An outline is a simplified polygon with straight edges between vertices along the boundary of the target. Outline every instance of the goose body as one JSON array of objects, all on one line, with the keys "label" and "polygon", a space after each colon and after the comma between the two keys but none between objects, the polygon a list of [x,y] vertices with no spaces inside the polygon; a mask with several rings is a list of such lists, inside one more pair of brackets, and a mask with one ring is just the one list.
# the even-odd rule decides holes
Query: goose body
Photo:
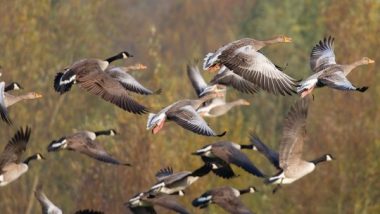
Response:
[{"label": "goose body", "polygon": [[212,165],[212,171],[217,175],[223,178],[231,178],[236,176],[232,169],[229,165],[233,164],[256,176],[260,177],[264,177],[263,173],[257,168],[254,165],[250,160],[241,150],[244,149],[253,149],[253,145],[240,145],[232,142],[227,141],[223,141],[208,145],[207,145],[192,154],[201,156],[204,162]]},{"label": "goose body", "polygon": [[163,127],[166,120],[175,122],[179,125],[188,130],[201,135],[210,136],[222,136],[226,133],[218,134],[210,128],[204,120],[199,114],[196,110],[205,102],[210,100],[221,95],[217,94],[211,94],[200,98],[201,99],[196,100],[181,100],[174,103],[166,107],[160,111],[156,114],[150,113],[148,118],[147,125],[147,130],[152,129],[152,133],[155,134],[159,132]]},{"label": "goose body", "polygon": [[[267,45],[282,42],[291,42],[291,38],[284,36],[280,36],[273,39],[262,41],[249,38],[241,39],[230,43],[220,48],[213,53],[207,54],[204,60],[203,70],[214,71],[219,70],[219,73],[213,82],[218,82],[221,84],[231,85],[239,90],[243,92],[253,93],[258,91],[258,89],[262,89],[273,94],[290,95],[295,92],[296,81],[294,79],[282,72],[280,68],[274,64],[263,54],[259,50]],[[247,84],[248,80],[251,84]]]},{"label": "goose body", "polygon": [[116,60],[131,57],[129,53],[124,51],[105,60],[93,59],[83,59],[74,63],[62,72],[57,73],[54,82],[54,89],[61,94],[68,92],[71,88],[73,84],[77,84],[81,88],[93,95],[101,97],[102,99],[111,103],[131,113],[140,114],[146,113],[148,109],[130,97],[123,81],[119,78],[111,75],[113,73],[112,68],[107,72],[106,70],[109,68],[110,63]]},{"label": "goose body", "polygon": [[203,194],[199,198],[194,199],[192,203],[194,207],[205,208],[209,206],[209,204],[216,204],[222,208],[229,213],[236,214],[251,214],[252,212],[240,201],[239,197],[244,194],[257,192],[254,187],[250,187],[246,189],[239,190],[228,186],[223,187],[219,187],[208,191]]},{"label": "goose body", "polygon": [[31,133],[31,129],[27,127],[24,131],[21,127],[21,129],[17,131],[13,138],[8,142],[3,151],[0,155],[0,186],[5,186],[14,181],[27,172],[29,168],[30,161],[35,160],[39,160],[44,159],[42,155],[38,153],[28,157],[21,163],[21,157],[23,153],[26,149]]},{"label": "goose body", "polygon": [[356,87],[347,79],[347,75],[355,68],[361,65],[369,64],[374,63],[374,60],[365,57],[349,65],[341,65],[336,63],[334,49],[334,38],[330,37],[322,39],[318,44],[314,46],[311,52],[310,61],[310,65],[311,69],[314,73],[309,77],[300,83],[297,88],[297,92],[301,97],[305,97],[312,92],[314,88],[318,88],[326,86],[334,89],[348,91],[354,91],[365,92],[368,88],[367,86],[363,87]]},{"label": "goose body", "polygon": [[59,140],[55,140],[51,142],[47,148],[48,152],[53,152],[65,149],[78,152],[88,156],[99,161],[117,165],[123,165],[130,166],[130,164],[128,163],[121,162],[106,152],[102,145],[96,141],[97,136],[104,135],[112,136],[116,134],[116,131],[112,130],[98,131],[99,132],[84,131],[78,132],[68,136],[60,138]]}]

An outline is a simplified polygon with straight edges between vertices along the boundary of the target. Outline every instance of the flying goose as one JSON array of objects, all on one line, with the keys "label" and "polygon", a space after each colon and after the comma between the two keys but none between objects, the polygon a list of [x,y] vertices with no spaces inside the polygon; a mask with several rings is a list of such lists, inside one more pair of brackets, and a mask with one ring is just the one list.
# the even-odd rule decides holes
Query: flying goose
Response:
[{"label": "flying goose", "polygon": [[281,184],[289,184],[305,176],[313,171],[319,163],[333,160],[332,154],[326,154],[312,161],[306,161],[302,159],[302,154],[304,139],[306,136],[306,120],[308,112],[308,108],[310,100],[306,98],[303,98],[295,103],[290,110],[284,121],[284,124],[279,153],[274,152],[263,144],[258,137],[253,136],[251,139],[252,143],[259,152],[263,153],[266,157],[274,166],[280,170],[277,174],[265,180],[265,183],[270,184],[279,184],[274,190],[274,192],[279,188]]},{"label": "flying goose", "polygon": [[131,66],[125,67],[110,67],[105,70],[105,72],[109,74],[112,78],[118,80],[126,90],[130,91],[144,95],[148,95],[157,94],[161,93],[161,89],[154,91],[151,90],[146,88],[137,81],[133,76],[128,73],[130,71],[146,69],[147,67],[144,65],[140,64],[136,64]]},{"label": "flying goose", "polygon": [[23,100],[35,99],[43,97],[42,96],[42,95],[35,92],[30,92],[26,94],[22,95],[13,95],[9,93],[8,92],[12,90],[17,90],[21,89],[21,86],[17,83],[13,82],[15,83],[8,84],[6,87],[4,82],[0,82],[0,113],[2,120],[9,124],[13,123],[12,122],[9,117],[8,108],[7,110],[8,107],[17,103]]},{"label": "flying goose", "polygon": [[[262,41],[249,38],[244,38],[227,44],[212,53],[207,54],[204,60],[203,69],[211,72],[219,70],[224,66],[231,70],[235,74],[252,83],[256,86],[266,91],[274,94],[289,95],[295,93],[294,88],[296,85],[296,81],[291,77],[282,72],[282,69],[271,62],[265,55],[260,52],[260,49],[270,44],[285,42],[291,42],[291,38],[284,36],[279,36],[272,39]],[[253,92],[256,90],[249,89],[245,89],[249,92]],[[241,86],[237,88],[243,87]]]},{"label": "flying goose", "polygon": [[56,205],[52,203],[42,191],[42,187],[40,186],[38,186],[34,193],[34,194],[36,198],[39,202],[41,207],[42,213],[43,214],[61,214],[63,213],[61,209],[56,206]]},{"label": "flying goose", "polygon": [[225,114],[231,109],[236,106],[245,105],[249,105],[250,103],[244,99],[240,99],[232,102],[226,103],[226,87],[222,85],[216,85],[218,84],[211,85],[207,85],[207,84],[201,75],[199,70],[197,66],[193,66],[187,65],[187,73],[192,85],[196,92],[199,99],[200,98],[208,94],[214,93],[218,93],[222,94],[222,97],[218,97],[214,98],[209,101],[204,103],[197,111],[201,116],[210,117],[217,117]]},{"label": "flying goose", "polygon": [[179,125],[188,130],[201,135],[210,136],[224,136],[226,132],[218,134],[210,128],[201,116],[197,113],[197,109],[201,107],[203,103],[217,97],[222,95],[214,93],[212,94],[206,95],[196,100],[191,100],[187,99],[178,101],[166,107],[160,111],[156,114],[150,113],[148,118],[147,125],[147,130],[152,129],[152,133],[155,134],[159,132],[163,127],[166,120],[175,122]]},{"label": "flying goose", "polygon": [[250,187],[246,189],[239,190],[228,186],[224,186],[210,190],[206,192],[199,197],[194,199],[192,203],[194,207],[198,207],[202,209],[208,207],[209,204],[216,204],[223,208],[226,211],[233,214],[251,214],[252,212],[243,204],[239,198],[242,195],[248,193],[256,193],[256,187]]},{"label": "flying goose", "polygon": [[148,193],[139,193],[129,200],[125,205],[131,212],[135,214],[152,213],[156,213],[154,206],[159,206],[177,213],[184,214],[189,214],[190,212],[186,210],[186,208],[181,205],[176,199],[175,196],[171,195],[161,194],[153,196]]},{"label": "flying goose", "polygon": [[105,72],[108,67],[109,69],[109,64],[116,60],[131,57],[133,56],[125,51],[120,53],[105,60],[95,59],[83,59],[74,63],[62,72],[57,73],[54,82],[54,89],[61,94],[68,92],[71,88],[73,84],[78,84],[79,87],[94,95],[99,96],[103,99],[111,103],[116,105],[124,110],[137,114],[142,114],[148,112],[147,108],[131,98],[127,90],[120,79],[112,77],[109,72]]},{"label": "flying goose", "polygon": [[128,163],[121,162],[116,159],[106,152],[102,145],[96,141],[96,137],[103,135],[112,136],[116,134],[116,131],[112,129],[109,130],[93,132],[89,131],[84,131],[78,132],[68,136],[63,137],[58,140],[52,141],[47,148],[48,152],[55,152],[60,150],[65,149],[72,151],[77,151],[99,161],[117,165],[121,165],[132,166]]},{"label": "flying goose", "polygon": [[30,127],[26,127],[24,131],[21,127],[13,137],[8,143],[5,147],[3,151],[0,155],[0,186],[4,186],[16,180],[22,175],[28,171],[30,161],[35,160],[40,160],[45,158],[39,153],[37,153],[27,158],[21,163],[21,157],[24,152],[25,151],[30,137],[31,131]]},{"label": "flying goose", "polygon": [[375,61],[367,57],[363,57],[363,58],[351,64],[345,65],[337,64],[335,59],[334,48],[334,38],[330,36],[322,40],[314,46],[311,52],[310,59],[310,64],[311,70],[315,73],[300,83],[297,88],[297,92],[301,97],[305,97],[312,92],[314,88],[322,87],[327,86],[338,90],[353,91],[365,92],[368,88],[367,86],[363,87],[356,87],[347,79],[347,75],[354,69],[359,66],[374,63]]},{"label": "flying goose", "polygon": [[206,164],[192,172],[186,171],[178,172],[174,173],[172,168],[169,167],[162,169],[156,173],[156,177],[158,181],[155,185],[150,188],[149,193],[154,194],[162,193],[165,194],[172,194],[179,193],[179,195],[183,195],[183,191],[189,186],[196,181],[201,177],[208,174],[211,170],[211,165]]},{"label": "flying goose", "polygon": [[240,150],[244,149],[248,149],[252,150],[254,147],[252,144],[248,145],[240,145],[232,142],[226,141],[223,141],[208,145],[207,145],[193,153],[193,155],[199,155],[205,163],[212,164],[212,171],[217,175],[223,178],[231,178],[236,176],[229,164],[233,164],[244,169],[244,170],[253,175],[260,177],[264,177],[263,173],[255,167],[248,157]]}]

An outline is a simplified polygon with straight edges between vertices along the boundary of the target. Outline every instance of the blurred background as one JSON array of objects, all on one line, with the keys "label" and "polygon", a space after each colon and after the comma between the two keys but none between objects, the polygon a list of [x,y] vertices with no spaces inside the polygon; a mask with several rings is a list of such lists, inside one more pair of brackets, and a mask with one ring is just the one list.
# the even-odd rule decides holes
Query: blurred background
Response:
[{"label": "blurred background", "polygon": [[[224,213],[220,208],[213,206],[203,211],[192,208],[191,201],[208,189],[224,185],[242,188],[253,185],[260,189],[258,194],[242,196],[244,203],[257,213],[380,213],[380,75],[376,68],[380,60],[379,46],[380,42],[380,2],[376,0],[306,1],[278,0],[210,0],[206,1],[178,0],[68,0],[14,1],[0,0],[0,63],[3,75],[1,81],[18,81],[25,89],[19,92],[35,91],[44,94],[44,99],[23,102],[10,108],[10,114],[15,124],[12,128],[1,122],[2,149],[20,126],[30,125],[32,129],[31,141],[26,156],[39,151],[46,155],[47,161],[33,163],[29,172],[13,183],[0,189],[0,213],[40,213],[40,208],[33,194],[35,184],[40,183],[48,197],[66,213],[71,213],[78,209],[90,208],[112,213],[125,213],[123,205],[132,195],[146,189],[155,182],[154,173],[162,167],[172,166],[175,171],[192,170],[203,164],[199,158],[191,156],[190,152],[221,139],[200,136],[184,130],[175,124],[169,124],[156,136],[145,130],[147,115],[137,116],[123,111],[114,106],[75,87],[67,94],[61,96],[53,90],[53,80],[56,73],[77,60],[84,58],[106,58],[122,50],[129,50],[135,57],[115,64],[120,65],[131,65],[139,62],[148,66],[147,71],[137,71],[132,74],[150,89],[163,88],[163,94],[149,97],[135,96],[140,102],[149,106],[155,112],[179,99],[196,97],[186,74],[186,64],[194,61],[200,66],[204,55],[228,42],[245,37],[265,39],[284,34],[293,38],[293,43],[273,45],[262,50],[272,61],[281,66],[288,65],[285,72],[299,80],[310,75],[309,56],[312,47],[325,36],[331,35],[335,37],[335,51],[338,63],[350,63],[364,56],[374,59],[377,64],[356,68],[349,77],[355,85],[371,87],[364,94],[340,92],[324,88],[315,91],[308,120],[308,137],[304,147],[304,158],[309,160],[329,152],[338,160],[321,166],[310,175],[272,195],[272,187],[264,186],[260,180],[235,167],[240,177],[230,180],[223,180],[211,174],[201,179],[189,188],[181,201],[193,213]],[[277,97],[264,92],[248,96],[229,89],[228,100],[244,98],[251,102],[251,106],[237,108],[222,117],[207,120],[216,131],[229,131],[222,139],[244,144],[249,143],[249,133],[254,130],[266,144],[275,149],[279,146],[283,117],[298,97]],[[118,167],[98,162],[73,152],[47,153],[46,147],[52,140],[79,130],[102,130],[114,127],[120,133],[116,137],[99,139],[109,152],[120,159],[131,162],[135,167]],[[246,153],[256,165],[268,174],[275,173],[275,169],[260,155],[252,150]],[[204,77],[208,80],[212,77],[204,71]]]}]

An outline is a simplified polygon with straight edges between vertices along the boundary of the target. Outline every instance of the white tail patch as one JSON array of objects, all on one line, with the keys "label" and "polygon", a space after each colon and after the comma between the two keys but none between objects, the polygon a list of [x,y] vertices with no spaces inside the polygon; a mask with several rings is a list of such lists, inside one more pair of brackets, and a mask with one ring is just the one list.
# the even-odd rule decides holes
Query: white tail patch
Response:
[{"label": "white tail patch", "polygon": [[147,123],[147,130],[151,128],[151,125],[153,118],[157,115],[153,113],[149,113]]},{"label": "white tail patch", "polygon": [[314,78],[316,79],[313,78],[313,79],[306,80],[303,82],[301,84],[296,90],[297,90],[297,93],[301,93],[306,90],[313,88],[317,84],[318,80],[319,79]]}]

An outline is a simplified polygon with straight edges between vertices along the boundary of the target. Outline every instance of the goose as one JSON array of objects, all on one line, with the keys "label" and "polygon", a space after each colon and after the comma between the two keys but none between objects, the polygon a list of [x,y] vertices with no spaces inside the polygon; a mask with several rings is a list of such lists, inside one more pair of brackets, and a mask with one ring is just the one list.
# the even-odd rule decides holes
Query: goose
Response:
[{"label": "goose", "polygon": [[374,63],[375,61],[367,57],[363,57],[363,58],[351,64],[345,65],[337,64],[335,59],[334,46],[334,38],[330,36],[319,41],[313,48],[311,52],[310,59],[310,64],[311,70],[315,73],[300,83],[297,88],[297,92],[301,97],[305,97],[312,92],[314,88],[317,88],[326,86],[334,89],[348,91],[354,91],[365,92],[368,88],[367,86],[361,87],[357,87],[353,85],[347,78],[347,76],[352,70],[361,65],[365,65]]},{"label": "goose", "polygon": [[178,172],[174,173],[172,168],[168,167],[169,168],[164,168],[160,170],[156,173],[156,177],[158,181],[155,185],[150,188],[149,193],[153,194],[157,194],[161,193],[166,194],[175,194],[177,193],[182,196],[184,190],[200,178],[206,175],[211,171],[211,166],[208,164],[206,164],[192,172],[186,171]]},{"label": "goose", "polygon": [[58,207],[52,202],[51,202],[43,192],[42,190],[42,186],[40,184],[35,191],[34,194],[36,198],[39,202],[41,207],[42,213],[43,214],[61,214],[63,213],[61,209]]},{"label": "goose", "polygon": [[166,120],[175,122],[184,128],[197,134],[208,136],[215,136],[222,137],[227,133],[225,132],[218,134],[207,125],[206,121],[198,114],[196,110],[205,102],[222,95],[218,94],[210,94],[202,97],[200,99],[194,100],[187,99],[178,101],[166,107],[160,111],[156,114],[150,113],[148,117],[147,126],[147,130],[152,129],[152,133],[156,134],[162,129],[164,124]]},{"label": "goose", "polygon": [[204,103],[197,111],[201,116],[210,117],[217,117],[225,114],[234,107],[242,105],[250,105],[250,103],[244,99],[240,99],[232,102],[226,103],[226,87],[222,85],[207,85],[205,81],[201,75],[198,67],[193,65],[187,65],[187,73],[192,85],[196,92],[199,99],[200,98],[208,94],[214,93],[218,93],[222,94],[222,97],[213,98],[213,99],[209,101]]},{"label": "goose", "polygon": [[125,88],[120,80],[111,76],[106,70],[109,66],[109,64],[116,60],[131,57],[133,56],[125,51],[120,53],[105,60],[95,59],[83,59],[76,62],[64,69],[64,72],[58,72],[54,80],[54,89],[61,94],[68,92],[71,88],[73,84],[78,84],[78,86],[91,94],[98,96],[107,101],[129,112],[136,114],[142,114],[148,112],[147,108],[131,98],[128,93],[128,90]]},{"label": "goose", "polygon": [[241,195],[249,193],[254,193],[257,191],[255,187],[249,187],[246,189],[239,190],[232,187],[226,186],[222,186],[224,187],[219,187],[208,191],[192,201],[192,205],[195,207],[198,207],[202,209],[208,207],[209,204],[216,204],[221,207],[226,211],[233,214],[248,214],[252,213],[241,201],[239,198]]},{"label": "goose", "polygon": [[105,72],[111,76],[114,79],[120,82],[120,83],[126,90],[140,94],[145,95],[161,94],[161,89],[159,89],[155,91],[148,89],[139,83],[133,76],[128,73],[130,71],[146,69],[147,67],[144,65],[140,64],[136,64],[131,66],[125,67],[110,67],[105,70]]},{"label": "goose", "polygon": [[186,208],[181,205],[176,199],[175,196],[171,195],[162,194],[153,196],[147,193],[139,193],[129,200],[125,205],[131,212],[135,214],[150,213],[156,213],[154,206],[159,206],[177,213],[184,214],[189,214],[190,212],[186,210]]},{"label": "goose", "polygon": [[296,85],[296,81],[291,77],[282,72],[282,69],[274,64],[263,54],[259,51],[264,47],[271,44],[285,42],[285,43],[293,41],[288,36],[279,36],[272,39],[262,41],[249,38],[244,38],[227,44],[212,53],[207,54],[204,60],[203,69],[212,72],[219,70],[224,66],[229,69],[235,74],[252,83],[259,88],[276,95],[280,94],[283,95],[292,95],[292,93],[296,93],[294,88]]},{"label": "goose", "polygon": [[9,117],[8,109],[7,108],[23,100],[37,99],[42,97],[42,95],[38,93],[34,92],[30,92],[23,95],[13,95],[9,93],[8,92],[12,90],[17,90],[21,89],[21,86],[17,83],[14,82],[5,86],[5,82],[0,82],[0,113],[2,120],[8,124],[12,124],[12,122],[10,118]]},{"label": "goose", "polygon": [[295,103],[290,110],[284,121],[284,124],[279,153],[273,151],[262,143],[259,138],[254,135],[251,138],[251,142],[259,152],[263,153],[266,157],[279,171],[276,175],[275,175],[264,180],[266,184],[279,184],[274,190],[274,194],[282,184],[290,184],[302,178],[315,170],[316,166],[322,162],[335,160],[331,154],[325,154],[322,156],[311,161],[302,160],[302,154],[304,139],[306,136],[306,121],[308,112],[308,108],[310,100],[307,98],[303,98]]},{"label": "goose", "polygon": [[212,171],[217,175],[223,178],[227,178],[228,179],[236,176],[229,164],[233,164],[244,169],[244,170],[253,175],[260,177],[264,177],[263,173],[257,168],[253,164],[250,160],[241,150],[246,149],[252,150],[254,148],[252,144],[248,145],[240,145],[232,142],[226,141],[221,141],[213,144],[207,145],[191,154],[200,156],[205,163],[212,164]]},{"label": "goose", "polygon": [[231,70],[224,66],[223,65],[216,75],[212,78],[210,82],[211,84],[215,84],[227,86],[230,86],[239,91],[243,93],[247,93],[252,94],[257,93],[260,91],[260,87],[259,87],[253,83],[247,80],[235,73]]},{"label": "goose", "polygon": [[79,210],[74,213],[77,214],[103,214],[105,213],[101,211],[97,211],[89,209],[84,209],[86,210]]},{"label": "goose", "polygon": [[28,171],[30,162],[33,160],[39,160],[46,159],[39,153],[35,154],[26,158],[22,163],[21,161],[21,157],[25,150],[29,141],[31,130],[28,126],[26,129],[20,128],[13,137],[8,143],[5,147],[3,151],[0,155],[0,186],[5,186],[19,178],[22,175]]},{"label": "goose", "polygon": [[81,131],[68,136],[63,137],[58,140],[52,141],[47,148],[48,152],[55,152],[60,150],[65,149],[72,151],[76,151],[88,156],[99,161],[112,164],[119,165],[131,166],[131,164],[122,162],[119,161],[106,152],[104,148],[96,140],[97,137],[103,135],[110,136],[114,136],[116,133],[116,131],[112,129],[108,130],[94,132],[90,131]]}]

